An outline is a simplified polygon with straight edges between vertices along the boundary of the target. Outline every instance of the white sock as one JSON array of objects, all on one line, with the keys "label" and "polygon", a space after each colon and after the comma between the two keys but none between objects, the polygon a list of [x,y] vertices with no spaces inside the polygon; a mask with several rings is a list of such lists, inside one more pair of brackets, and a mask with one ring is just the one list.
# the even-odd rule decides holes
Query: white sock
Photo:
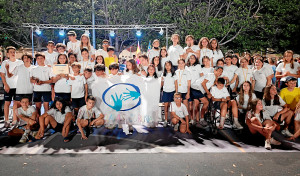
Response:
[{"label": "white sock", "polygon": [[238,118],[234,118],[234,123],[236,123],[234,124],[239,123]]},{"label": "white sock", "polygon": [[223,126],[225,122],[225,117],[221,117],[220,121],[220,125],[222,125]]},{"label": "white sock", "polygon": [[30,132],[29,128],[28,130],[27,128],[25,131],[26,134],[29,134]]}]

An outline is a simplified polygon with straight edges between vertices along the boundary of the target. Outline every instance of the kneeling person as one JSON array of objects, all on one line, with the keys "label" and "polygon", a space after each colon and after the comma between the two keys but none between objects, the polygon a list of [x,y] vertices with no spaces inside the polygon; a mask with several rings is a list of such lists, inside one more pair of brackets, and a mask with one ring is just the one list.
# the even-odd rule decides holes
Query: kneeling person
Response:
[{"label": "kneeling person", "polygon": [[171,113],[172,123],[175,125],[174,128],[175,131],[178,131],[178,127],[180,128],[180,132],[183,133],[187,133],[191,134],[191,132],[189,129],[189,115],[186,107],[182,102],[182,98],[180,93],[175,93],[174,96],[174,102],[171,102],[170,111]]},{"label": "kneeling person", "polygon": [[85,140],[87,139],[87,137],[83,130],[83,128],[87,127],[98,126],[102,126],[104,123],[104,116],[95,106],[94,108],[95,102],[95,98],[92,96],[88,96],[87,98],[86,105],[82,106],[79,110],[77,120],[77,125],[80,131],[82,137],[81,138]]}]

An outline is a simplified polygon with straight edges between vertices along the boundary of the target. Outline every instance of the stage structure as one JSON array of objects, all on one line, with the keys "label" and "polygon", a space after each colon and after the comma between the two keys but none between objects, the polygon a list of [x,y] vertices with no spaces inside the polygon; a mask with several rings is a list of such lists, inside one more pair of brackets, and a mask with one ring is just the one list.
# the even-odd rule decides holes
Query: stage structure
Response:
[{"label": "stage structure", "polygon": [[[41,29],[54,29],[65,30],[69,29],[80,30],[93,30],[98,29],[114,31],[115,30],[132,30],[151,29],[161,29],[159,33],[162,35],[163,33],[163,29],[165,29],[166,41],[166,47],[168,47],[168,29],[177,27],[173,24],[156,24],[136,25],[75,25],[55,24],[45,24],[27,23],[23,23],[23,27],[31,28],[32,36],[32,53],[34,57],[34,42],[33,37],[34,35],[34,31],[38,31],[41,35]],[[95,34],[93,31],[93,44],[95,48]]]}]

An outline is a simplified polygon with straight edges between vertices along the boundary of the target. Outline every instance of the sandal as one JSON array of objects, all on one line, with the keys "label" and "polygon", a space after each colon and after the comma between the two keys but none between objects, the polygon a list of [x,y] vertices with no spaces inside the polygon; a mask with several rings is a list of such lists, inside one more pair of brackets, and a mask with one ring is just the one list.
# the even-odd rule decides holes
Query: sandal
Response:
[{"label": "sandal", "polygon": [[70,141],[69,137],[64,137],[63,142],[66,143],[70,142]]}]

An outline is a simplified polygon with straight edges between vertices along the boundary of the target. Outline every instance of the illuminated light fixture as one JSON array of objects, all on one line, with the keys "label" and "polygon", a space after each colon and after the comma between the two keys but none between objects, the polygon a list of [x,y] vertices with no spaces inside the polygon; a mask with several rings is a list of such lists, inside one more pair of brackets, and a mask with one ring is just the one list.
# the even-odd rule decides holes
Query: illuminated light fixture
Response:
[{"label": "illuminated light fixture", "polygon": [[110,30],[110,34],[109,32],[110,37],[115,37],[115,32],[112,30]]},{"label": "illuminated light fixture", "polygon": [[159,33],[161,35],[165,34],[164,33],[163,29],[161,27],[161,29]]},{"label": "illuminated light fixture", "polygon": [[142,32],[139,30],[136,31],[136,36],[139,37],[143,36],[142,35]]},{"label": "illuminated light fixture", "polygon": [[35,31],[37,35],[41,35],[42,33],[42,32],[38,27]]},{"label": "illuminated light fixture", "polygon": [[60,30],[59,33],[60,36],[64,36],[65,35],[65,31],[64,30]]}]

